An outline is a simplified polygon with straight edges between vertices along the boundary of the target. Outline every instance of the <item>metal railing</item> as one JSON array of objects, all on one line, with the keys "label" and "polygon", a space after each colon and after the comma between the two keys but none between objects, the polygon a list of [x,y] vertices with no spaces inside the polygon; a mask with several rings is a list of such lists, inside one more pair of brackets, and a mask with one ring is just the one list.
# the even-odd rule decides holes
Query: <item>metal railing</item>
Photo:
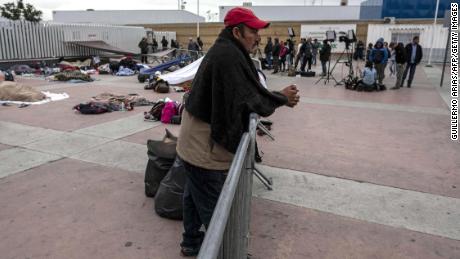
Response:
[{"label": "metal railing", "polygon": [[240,259],[247,258],[249,241],[249,225],[251,214],[252,182],[252,178],[254,167],[255,145],[256,130],[259,120],[258,115],[252,113],[250,116],[249,131],[243,134],[236,153],[229,170],[228,175],[214,211],[210,224],[208,228],[199,254],[197,258],[202,259],[214,259],[218,258],[233,259]]}]

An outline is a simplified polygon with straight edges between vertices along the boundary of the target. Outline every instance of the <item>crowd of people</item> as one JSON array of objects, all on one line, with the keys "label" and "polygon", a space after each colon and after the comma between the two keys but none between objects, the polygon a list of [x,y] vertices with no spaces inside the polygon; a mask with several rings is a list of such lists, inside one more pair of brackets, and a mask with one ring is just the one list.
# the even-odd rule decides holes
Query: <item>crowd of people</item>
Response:
[{"label": "crowd of people", "polygon": [[[388,65],[389,66],[390,76],[396,76],[396,80],[395,84],[391,89],[395,90],[403,87],[407,78],[407,87],[411,88],[417,66],[421,61],[423,57],[423,53],[422,48],[419,43],[419,37],[415,36],[412,41],[405,46],[402,42],[397,43],[392,41],[389,45],[383,38],[378,39],[373,46],[371,42],[368,47],[366,59],[366,65],[361,76],[366,79],[364,83],[366,88],[371,88],[375,87],[384,91],[386,88],[383,82],[385,78],[385,71]],[[359,58],[356,54],[355,59]]]},{"label": "crowd of people", "polygon": [[[300,64],[300,71],[305,72],[306,66],[308,71],[310,71],[312,66],[317,64],[317,58],[320,53],[320,61],[321,59],[321,53],[323,53],[323,59],[325,57],[329,58],[331,49],[327,41],[320,44],[317,39],[303,38],[296,48],[293,40],[289,38],[284,41],[280,41],[280,38],[274,38],[273,42],[271,37],[268,37],[264,50],[265,57],[263,61],[266,65],[266,69],[273,69],[273,74],[286,71],[290,67],[296,71]],[[327,73],[324,70],[323,73]]]},{"label": "crowd of people", "polygon": [[[160,40],[161,48],[160,48],[157,40],[154,37],[151,42],[146,38],[148,37],[143,37],[138,44],[140,50],[141,58],[141,63],[147,63],[147,53],[154,53],[160,51],[166,50],[169,48],[178,49],[182,48],[177,40],[171,39],[168,43],[168,41],[164,35],[161,41]],[[191,54],[194,59],[199,56],[199,52],[203,51],[203,41],[198,36],[195,41],[190,37],[187,45],[187,49]]]},{"label": "crowd of people", "polygon": [[[352,56],[355,61],[366,61],[365,66],[360,75],[362,84],[364,81],[372,85],[365,87],[366,88],[372,87],[378,90],[382,90],[386,89],[384,82],[386,69],[389,68],[390,76],[396,76],[396,84],[390,89],[398,89],[402,87],[407,78],[407,87],[411,88],[416,68],[423,56],[422,48],[419,43],[419,38],[417,35],[410,44],[405,45],[401,42],[392,42],[389,44],[382,38],[378,39],[375,44],[369,42],[367,49],[364,43],[360,40],[356,42],[354,51]],[[305,72],[311,71],[312,65],[316,66],[318,58],[321,63],[321,76],[327,75],[328,71],[327,65],[331,58],[331,45],[329,41],[324,40],[320,43],[317,39],[307,38],[301,38],[300,42],[296,47],[292,39],[286,39],[286,41],[282,41],[278,38],[267,37],[267,41],[264,50],[264,57],[260,57],[264,68],[273,70],[273,74],[286,71],[289,67],[295,71]],[[258,55],[261,56],[260,50],[257,46],[253,53],[253,57]]]},{"label": "crowd of people", "polygon": [[[396,80],[395,84],[391,89],[398,89],[404,86],[407,78],[407,87],[411,88],[416,68],[423,56],[422,48],[419,43],[419,38],[417,35],[410,44],[405,45],[401,42],[385,42],[383,38],[378,39],[375,44],[369,42],[367,49],[364,43],[360,40],[356,42],[353,57],[354,61],[365,61],[365,65],[360,75],[362,84],[371,84],[361,86],[365,89],[373,88],[379,90],[386,90],[384,82],[387,67],[389,68],[389,72],[390,77],[395,76]],[[327,65],[331,58],[331,45],[329,41],[324,40],[320,43],[317,39],[307,38],[302,38],[299,44],[295,47],[295,42],[291,37],[283,41],[278,38],[267,37],[267,41],[262,55],[258,42],[252,53],[254,57],[258,57],[263,62],[263,68],[273,70],[273,74],[280,72],[284,72],[290,69],[294,71],[307,72],[312,71],[312,66],[316,66],[319,58],[321,65],[321,76],[327,75],[328,71]],[[203,50],[203,43],[199,36],[196,39],[190,38],[186,48],[191,54],[194,59],[198,58]],[[145,36],[138,44],[142,54],[150,53],[149,47],[153,53],[159,51],[158,43],[154,37],[150,44]],[[163,36],[161,42],[161,50],[166,50],[168,47],[168,40]],[[176,40],[170,39],[169,48],[181,48]],[[147,55],[141,55],[141,62],[147,63]]]}]

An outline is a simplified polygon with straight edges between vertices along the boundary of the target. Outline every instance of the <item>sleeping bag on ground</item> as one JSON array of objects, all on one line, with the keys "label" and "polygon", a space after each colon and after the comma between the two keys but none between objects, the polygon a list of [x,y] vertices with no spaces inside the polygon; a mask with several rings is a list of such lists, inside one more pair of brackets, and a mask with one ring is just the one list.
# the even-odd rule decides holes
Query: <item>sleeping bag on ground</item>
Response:
[{"label": "sleeping bag on ground", "polygon": [[176,156],[176,140],[172,139],[167,136],[166,135],[164,139],[160,141],[150,140],[147,141],[148,152],[147,153],[149,158],[146,169],[144,181],[145,185],[145,195],[148,197],[154,197],[159,187],[160,183],[163,179],[173,164]]},{"label": "sleeping bag on ground", "polygon": [[182,220],[183,214],[183,206],[182,202],[185,183],[185,170],[181,159],[177,157],[168,173],[161,182],[160,186],[155,197],[155,210],[158,215],[169,219]]}]

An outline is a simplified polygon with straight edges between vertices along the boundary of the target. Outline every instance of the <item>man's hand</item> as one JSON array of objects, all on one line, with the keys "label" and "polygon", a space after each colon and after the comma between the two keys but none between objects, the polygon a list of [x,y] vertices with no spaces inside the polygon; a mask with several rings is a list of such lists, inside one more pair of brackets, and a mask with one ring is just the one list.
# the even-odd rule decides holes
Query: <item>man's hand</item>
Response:
[{"label": "man's hand", "polygon": [[300,98],[300,97],[298,94],[299,90],[297,89],[296,85],[290,85],[281,90],[281,93],[284,95],[288,98],[288,102],[286,105],[289,107],[294,107],[299,102]]}]

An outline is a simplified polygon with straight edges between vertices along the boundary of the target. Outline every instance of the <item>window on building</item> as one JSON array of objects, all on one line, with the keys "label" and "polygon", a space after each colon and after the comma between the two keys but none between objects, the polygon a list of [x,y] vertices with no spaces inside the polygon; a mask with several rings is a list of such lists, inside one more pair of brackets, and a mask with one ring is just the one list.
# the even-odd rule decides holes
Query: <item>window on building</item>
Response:
[{"label": "window on building", "polygon": [[407,44],[411,42],[415,36],[420,36],[420,33],[418,32],[392,32],[391,38],[391,42],[397,42],[397,43],[401,42],[406,45]]}]

